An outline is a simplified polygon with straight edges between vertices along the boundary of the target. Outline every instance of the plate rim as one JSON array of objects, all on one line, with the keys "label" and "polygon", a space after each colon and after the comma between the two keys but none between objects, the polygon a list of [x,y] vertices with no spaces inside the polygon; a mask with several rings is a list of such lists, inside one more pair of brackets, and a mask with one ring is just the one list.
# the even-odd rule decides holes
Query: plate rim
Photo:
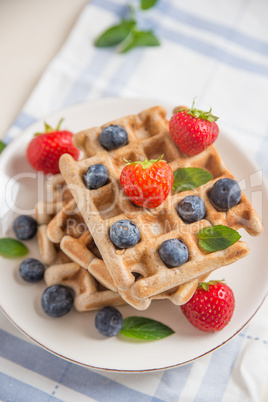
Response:
[{"label": "plate rim", "polygon": [[[243,325],[231,336],[220,344],[205,352],[195,357],[185,361],[163,367],[139,369],[120,369],[101,367],[84,363],[58,353],[34,338],[17,324],[14,320],[5,310],[1,304],[0,306],[1,310],[7,319],[22,333],[36,344],[43,348],[54,355],[64,359],[75,364],[95,370],[102,371],[128,373],[137,373],[161,371],[178,367],[191,363],[220,348],[240,333],[249,323],[259,310],[265,301],[268,295],[268,289],[267,291],[257,308]],[[160,99],[142,98],[108,97],[106,98],[100,98],[77,103],[49,113],[39,118],[21,131],[8,145],[1,153],[5,155],[13,144],[21,141],[21,136],[25,135],[29,135],[28,132],[31,128],[45,120],[52,118],[60,113],[68,113],[68,111],[77,108],[85,107],[89,105],[100,103],[120,102],[124,101],[135,104],[142,102],[162,105],[166,108],[173,109],[166,101],[158,101]],[[249,162],[254,169],[261,169],[257,162],[245,154],[244,150],[241,151],[236,143],[232,141],[231,136],[224,130],[220,129],[221,133],[231,142],[234,148],[238,149]],[[263,173],[263,189],[267,196],[267,179]]]}]

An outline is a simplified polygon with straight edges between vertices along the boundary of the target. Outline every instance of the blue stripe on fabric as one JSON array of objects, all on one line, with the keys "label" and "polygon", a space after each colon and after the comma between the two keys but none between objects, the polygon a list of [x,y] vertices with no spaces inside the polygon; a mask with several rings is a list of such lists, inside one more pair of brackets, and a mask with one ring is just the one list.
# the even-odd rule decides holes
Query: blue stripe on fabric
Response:
[{"label": "blue stripe on fabric", "polygon": [[[156,34],[157,32],[158,37],[171,41],[194,51],[198,53],[214,59],[229,66],[249,72],[261,75],[268,76],[268,67],[262,64],[253,62],[245,58],[236,55],[220,47],[203,41],[196,37],[192,37],[187,35],[182,32],[175,32],[163,26],[159,25]],[[107,9],[113,12],[117,12],[118,9],[122,14],[122,6],[120,7],[109,0],[99,0],[92,3],[96,6]],[[147,26],[152,25],[152,21],[149,20],[143,19]],[[244,40],[244,45],[247,43]],[[229,31],[228,35],[230,35]]]},{"label": "blue stripe on fabric", "polygon": [[47,352],[39,347],[28,342],[22,340],[0,329],[0,345],[1,343],[0,353],[1,357],[10,360],[15,363],[21,366],[34,371],[55,381],[59,382],[68,362],[53,355]]},{"label": "blue stripe on fabric", "polygon": [[[160,398],[165,399],[168,394],[169,401],[178,400],[187,380],[193,365],[192,363],[164,372],[161,381],[155,393],[155,398]],[[153,397],[152,402],[156,401]]]},{"label": "blue stripe on fabric", "polygon": [[[142,393],[129,388],[123,385],[111,380],[106,377],[101,376],[93,372],[90,372],[90,375],[85,376],[85,369],[79,366],[71,365],[60,383],[64,385],[93,398],[101,402],[112,401],[123,402],[128,401],[151,402],[152,398],[151,396]],[[156,398],[154,402],[163,402],[163,399]]]},{"label": "blue stripe on fabric", "polygon": [[256,341],[259,341],[264,344],[268,344],[268,340],[259,338],[260,337],[254,337],[241,332],[240,334],[239,332],[239,336],[246,337],[244,338],[252,340]]},{"label": "blue stripe on fabric", "polygon": [[100,77],[107,64],[112,57],[115,50],[108,49],[102,50],[96,49],[92,55],[92,58],[90,62],[84,69],[80,74],[78,79],[74,83],[67,96],[64,103],[68,105],[78,103],[86,99],[87,95],[95,83],[96,79]]},{"label": "blue stripe on fabric", "polygon": [[[195,15],[184,10],[177,5],[172,5],[169,0],[160,0],[154,8],[162,14],[176,21],[184,24],[213,34],[231,41],[234,43],[247,49],[263,55],[268,55],[268,42],[261,40],[255,38],[238,30],[219,23],[215,23],[212,21]],[[122,17],[127,17],[128,9],[123,5],[117,4],[109,0],[92,0],[91,4],[108,10]]]},{"label": "blue stripe on fabric", "polygon": [[34,402],[39,401],[46,402],[50,402],[63,401],[57,398],[42,391],[30,385],[24,383],[7,375],[0,373],[0,400],[4,401],[13,402],[29,402],[33,401]]},{"label": "blue stripe on fabric", "polygon": [[159,27],[158,34],[164,38],[170,41],[175,42],[196,52],[230,66],[234,68],[261,75],[268,76],[268,67],[264,65],[257,63],[251,61],[231,53],[223,49],[212,44],[207,43],[202,41],[197,38],[191,37],[182,33],[183,32],[178,33],[162,27]]},{"label": "blue stripe on fabric", "polygon": [[16,119],[13,124],[13,126],[17,127],[23,130],[24,129],[28,127],[29,125],[33,124],[36,120],[36,118],[27,114],[23,112],[21,112]]},{"label": "blue stripe on fabric", "polygon": [[[244,340],[243,337],[236,336],[236,337],[223,346],[217,350],[213,352],[210,363],[202,380],[202,382],[198,390],[196,398],[195,397],[194,402],[205,402],[210,401],[217,402],[222,400],[227,385],[230,379],[232,372],[233,367],[238,356],[242,345]],[[215,394],[215,385],[217,388],[217,397]]]},{"label": "blue stripe on fabric", "polygon": [[231,41],[236,44],[249,50],[253,51],[262,55],[268,55],[268,42],[266,41],[260,40],[253,37],[237,30],[237,29],[226,26],[219,23],[215,23],[210,20],[199,17],[191,13],[186,12],[176,4],[175,6],[171,5],[169,1],[159,1],[159,11],[164,14],[173,19],[177,22],[180,22],[184,24],[213,34]]},{"label": "blue stripe on fabric", "polygon": [[[17,117],[15,121],[13,122],[12,127],[17,128],[18,128],[21,130],[23,130],[32,124],[37,120],[36,118],[27,114],[23,112],[21,112]],[[8,130],[3,139],[6,144],[8,144],[14,139],[12,135]]]},{"label": "blue stripe on fabric", "polygon": [[[81,72],[78,79],[74,83],[66,98],[64,103],[65,105],[74,104],[78,103],[86,99],[88,94],[92,88],[96,81],[102,74],[107,65],[107,64],[114,55],[114,49],[102,49],[96,48],[92,55],[91,60],[85,68]],[[106,11],[110,11],[115,14],[120,18],[125,18],[129,10],[127,5],[114,4],[109,2],[108,3],[104,3],[102,8],[105,8]],[[91,0],[87,5],[93,6],[91,5],[99,6],[98,1]]]},{"label": "blue stripe on fabric", "polygon": [[[0,341],[1,345],[0,352],[1,357],[2,357],[48,378],[58,383],[92,398],[96,398],[99,401],[117,400],[117,402],[123,402],[127,400],[138,400],[142,402],[150,402],[152,397],[127,387],[105,377],[86,368],[67,361],[56,356],[39,347],[14,336],[0,329]],[[161,402],[161,399],[156,399],[157,402]]]},{"label": "blue stripe on fabric", "polygon": [[127,4],[119,4],[109,0],[91,0],[89,5],[93,5],[97,7],[102,8],[115,14],[119,17],[123,18],[127,18],[129,15],[129,8]]},{"label": "blue stripe on fabric", "polygon": [[119,96],[121,92],[126,86],[137,69],[143,58],[142,57],[144,54],[142,49],[136,49],[137,51],[128,53],[128,57],[122,58],[122,61],[112,77],[110,78],[109,82],[106,87],[101,96],[107,97],[112,96]]}]

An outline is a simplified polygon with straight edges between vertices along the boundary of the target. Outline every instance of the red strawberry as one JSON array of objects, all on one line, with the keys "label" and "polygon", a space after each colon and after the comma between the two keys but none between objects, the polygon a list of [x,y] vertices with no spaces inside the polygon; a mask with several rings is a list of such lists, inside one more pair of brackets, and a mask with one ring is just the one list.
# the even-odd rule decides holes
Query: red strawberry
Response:
[{"label": "red strawberry", "polygon": [[189,156],[197,155],[203,151],[217,139],[219,132],[218,124],[214,122],[219,118],[211,114],[212,109],[206,112],[194,108],[194,101],[192,107],[193,108],[180,107],[175,109],[175,113],[171,118],[169,124],[169,129],[173,139],[183,153]]},{"label": "red strawberry", "polygon": [[46,174],[55,174],[59,173],[59,160],[61,155],[65,153],[71,154],[76,161],[79,156],[79,150],[75,148],[72,142],[73,134],[72,132],[60,130],[60,126],[63,120],[62,118],[56,127],[57,128],[53,129],[45,123],[45,133],[36,133],[34,138],[33,138],[28,146],[26,153],[27,158],[32,167],[37,171],[41,171]]},{"label": "red strawberry", "polygon": [[232,317],[235,305],[235,301],[233,292],[229,286],[219,281],[212,281],[200,283],[192,298],[185,304],[180,307],[182,311],[191,324],[200,330],[208,332],[213,332],[222,330],[230,321]]},{"label": "red strawberry", "polygon": [[159,206],[166,198],[171,190],[173,183],[173,172],[170,166],[160,158],[157,160],[148,160],[133,162],[128,162],[121,172],[120,181],[125,193],[134,204],[148,208],[154,208]]}]

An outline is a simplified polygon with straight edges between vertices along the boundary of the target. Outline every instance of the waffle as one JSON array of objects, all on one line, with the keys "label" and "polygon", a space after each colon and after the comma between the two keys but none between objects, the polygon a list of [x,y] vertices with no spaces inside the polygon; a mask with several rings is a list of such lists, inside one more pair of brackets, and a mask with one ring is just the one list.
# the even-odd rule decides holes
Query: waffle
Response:
[{"label": "waffle", "polygon": [[74,292],[74,306],[77,311],[82,312],[94,310],[106,306],[111,305],[116,306],[125,304],[125,303],[118,293],[114,292],[103,287],[98,283],[88,271],[74,262],[69,263],[53,265],[46,269],[44,277],[47,286],[51,286],[56,284],[70,287]]},{"label": "waffle", "polygon": [[[197,232],[204,227],[221,224],[236,229],[244,228],[250,235],[256,236],[262,232],[262,223],[244,193],[239,204],[226,212],[217,211],[210,201],[209,193],[216,180],[225,177],[234,178],[222,160],[215,147],[211,146],[197,156],[187,157],[180,152],[169,133],[165,109],[159,106],[141,112],[139,115],[130,116],[75,134],[74,143],[88,157],[80,161],[74,161],[70,155],[64,154],[60,160],[60,170],[94,239],[97,246],[120,294],[127,300],[128,294],[132,301],[140,302],[180,286],[207,274],[220,267],[231,264],[249,253],[249,247],[245,242],[239,241],[226,249],[208,254],[201,251],[198,246]],[[198,167],[209,171],[214,177],[208,183],[194,190],[170,194],[160,207],[149,210],[136,207],[124,194],[119,181],[121,171],[124,166],[124,159],[131,160],[155,159],[164,153],[165,160],[170,164],[173,171],[182,167]],[[125,250],[117,250],[109,239],[109,230],[113,223],[121,219],[130,219],[140,228],[141,240],[136,246]],[[173,238],[181,239],[189,249],[189,260],[181,266],[170,269],[162,262],[158,253],[158,248],[164,241]],[[204,200],[207,212],[205,219],[191,224],[185,224],[175,210],[175,206],[181,199],[190,194],[197,194]],[[125,128],[128,133],[128,145],[113,151],[104,150],[98,140],[102,128],[111,124],[118,124]],[[109,179],[106,185],[96,190],[89,190],[84,186],[83,177],[89,166],[99,163],[105,164],[109,174]]]},{"label": "waffle", "polygon": [[[117,291],[112,277],[105,265],[90,233],[88,230],[81,233],[80,226],[84,223],[81,220],[81,215],[78,211],[74,200],[72,198],[50,222],[45,230],[45,237],[50,248],[55,243],[59,243],[61,251],[73,261],[89,271],[98,282],[114,292]],[[159,295],[151,297],[154,299],[169,299],[175,304],[180,305],[186,303],[195,291],[198,284],[198,279],[191,282]],[[146,309],[152,300],[145,300],[137,302],[132,296],[130,292],[121,292],[121,296],[131,305],[136,308],[141,309]],[[68,222],[71,218],[71,230],[68,230]]]},{"label": "waffle", "polygon": [[54,243],[50,241],[47,235],[47,226],[48,225],[44,224],[38,227],[37,235],[38,241],[39,250],[41,257],[42,262],[47,265],[49,266],[53,264],[60,264],[69,262],[72,260],[60,249],[59,245]]},{"label": "waffle", "polygon": [[50,176],[46,182],[45,193],[45,201],[40,201],[36,204],[35,209],[35,218],[40,225],[44,224],[48,224],[51,220],[62,208],[67,203],[72,199],[71,193],[67,186],[65,181],[61,174],[56,174],[58,175]]},{"label": "waffle", "polygon": [[87,228],[79,211],[77,211],[77,207],[74,199],[71,199],[53,218],[48,225],[46,235],[51,244],[57,243],[66,256],[67,256],[73,261],[85,268],[103,285],[107,288],[113,291],[117,291],[112,278],[104,263],[91,235]]}]

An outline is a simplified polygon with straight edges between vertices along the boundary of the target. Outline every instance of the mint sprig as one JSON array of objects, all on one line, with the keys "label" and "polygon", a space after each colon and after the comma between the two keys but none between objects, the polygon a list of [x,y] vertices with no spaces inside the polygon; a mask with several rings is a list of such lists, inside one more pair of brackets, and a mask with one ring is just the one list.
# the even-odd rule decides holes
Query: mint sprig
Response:
[{"label": "mint sprig", "polygon": [[221,225],[214,226],[208,227],[202,229],[198,232],[199,244],[200,248],[207,252],[214,252],[219,251],[225,249],[234,244],[241,238],[240,234],[235,230],[227,226]]},{"label": "mint sprig", "polygon": [[28,253],[28,249],[24,244],[19,241],[15,239],[9,238],[1,238],[0,241],[0,255],[6,258],[16,258],[21,257],[27,254]]},{"label": "mint sprig", "polygon": [[146,10],[152,7],[156,4],[157,0],[140,0],[140,6],[142,10]]},{"label": "mint sprig", "polygon": [[136,23],[134,20],[122,20],[122,22],[111,27],[106,30],[95,40],[94,45],[97,47],[106,47],[115,46],[119,44],[125,40],[129,35],[133,28],[135,27]]},{"label": "mint sprig", "polygon": [[187,167],[185,168],[180,168],[174,171],[174,180],[172,189],[177,192],[191,190],[205,184],[213,178],[213,175],[209,172],[203,169],[195,167]]},{"label": "mint sprig", "polygon": [[0,154],[6,146],[6,144],[2,141],[0,139]]},{"label": "mint sprig", "polygon": [[122,328],[120,332],[123,336],[144,340],[158,340],[166,337],[174,333],[174,332],[171,328],[160,322],[149,318],[135,316],[131,316],[124,319]]},{"label": "mint sprig", "polygon": [[[160,42],[152,30],[141,30],[137,27],[138,23],[135,17],[135,9],[131,6],[129,6],[130,14],[128,18],[120,20],[121,22],[108,28],[97,37],[94,43],[95,47],[109,47],[116,46],[120,44],[119,51],[121,53],[125,53],[134,48],[144,46],[159,46]],[[157,0],[140,0],[140,7],[142,10],[146,10],[154,6]]]},{"label": "mint sprig", "polygon": [[120,53],[125,53],[135,47],[154,46],[159,46],[160,44],[159,40],[158,39],[155,35],[152,30],[146,31],[141,31],[133,29],[130,34],[125,41],[124,41],[120,50]]}]

